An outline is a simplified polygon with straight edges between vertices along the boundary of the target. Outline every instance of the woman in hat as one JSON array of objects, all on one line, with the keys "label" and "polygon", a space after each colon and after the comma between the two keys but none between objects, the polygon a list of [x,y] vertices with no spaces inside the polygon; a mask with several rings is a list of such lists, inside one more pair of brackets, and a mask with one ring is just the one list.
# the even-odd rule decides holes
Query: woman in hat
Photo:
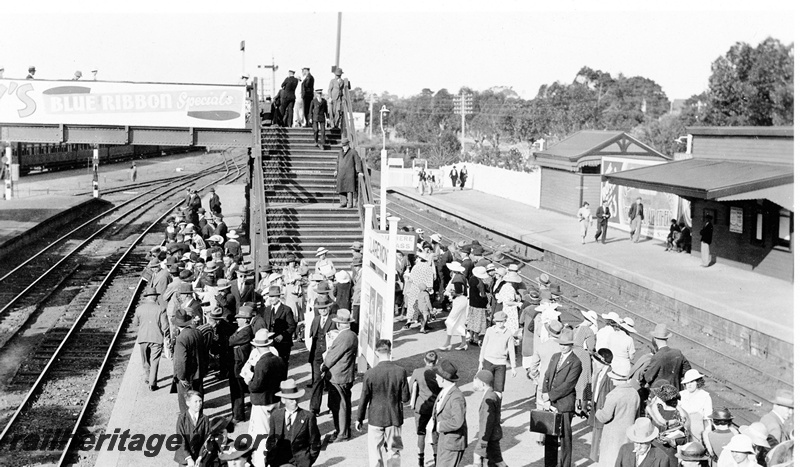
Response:
[{"label": "woman in hat", "polygon": [[176,221],[175,217],[169,217],[167,220],[167,226],[164,233],[164,238],[166,243],[175,242],[178,231],[176,227]]},{"label": "woman in hat", "polygon": [[767,457],[770,452],[771,447],[768,441],[769,434],[766,426],[760,422],[756,422],[750,425],[745,425],[740,427],[740,432],[750,438],[755,451],[755,461],[761,466],[766,467],[768,464],[768,459]]},{"label": "woman in hat", "polygon": [[758,467],[755,457],[755,452],[752,441],[746,434],[738,434],[733,436],[728,444],[724,447],[716,467]]},{"label": "woman in hat", "polygon": [[330,270],[335,270],[334,266],[330,259],[327,258],[328,250],[323,247],[319,247],[315,253],[315,257],[317,258],[314,269],[314,272],[326,276]]},{"label": "woman in hat", "polygon": [[414,307],[418,297],[419,293],[428,293],[432,291],[435,274],[435,270],[431,261],[431,257],[428,253],[422,252],[418,252],[417,259],[409,274],[404,287],[404,294],[406,310],[406,317],[407,321],[404,329],[410,328],[411,324],[416,318]]},{"label": "woman in hat", "polygon": [[300,269],[297,264],[297,256],[291,253],[286,257],[287,263],[282,270],[282,278],[284,285],[284,303],[291,308],[294,314],[296,322],[300,323],[304,321],[304,314],[301,309],[301,303],[303,300],[302,277],[300,273]]},{"label": "woman in hat", "polygon": [[353,285],[350,275],[346,270],[340,270],[335,275],[335,281],[333,289],[333,296],[337,305],[337,309],[344,309],[351,310],[352,301]]},{"label": "woman in hat", "polygon": [[734,435],[739,434],[739,432],[733,425],[733,418],[730,411],[726,408],[714,410],[711,417],[712,426],[710,430],[704,431],[702,435],[702,441],[711,458],[713,464],[716,465],[724,446],[727,445]]},{"label": "woman in hat", "polygon": [[[648,405],[646,409],[647,415],[659,429],[659,441],[658,446],[667,453],[671,463],[675,458],[677,445],[683,444],[686,440],[685,428],[688,416],[684,410],[678,406],[680,398],[680,394],[676,388],[664,380],[654,382],[653,391],[655,396]],[[676,459],[673,465],[677,465]]]},{"label": "woman in hat", "polygon": [[468,304],[468,300],[465,294],[465,284],[461,282],[453,284],[453,291],[452,308],[445,322],[446,328],[446,338],[443,346],[439,347],[439,350],[450,350],[450,342],[453,337],[459,337],[461,341],[461,345],[455,348],[455,350],[467,350],[466,336],[467,332],[465,327]]},{"label": "woman in hat", "polygon": [[503,283],[496,295],[497,303],[502,305],[502,311],[506,313],[507,317],[506,326],[517,339],[519,327],[519,308],[522,304],[520,296],[517,290],[522,284],[522,279],[516,270],[511,268],[517,268],[517,264],[512,264],[503,278]]},{"label": "woman in hat", "polygon": [[489,277],[484,267],[475,267],[472,271],[472,277],[469,278],[468,285],[468,299],[469,303],[466,321],[466,327],[469,334],[469,342],[481,345],[481,337],[486,331],[486,317],[488,302],[488,291],[484,282]]},{"label": "woman in hat", "polygon": [[713,409],[711,397],[703,388],[705,384],[703,375],[696,369],[690,369],[685,374],[681,382],[684,388],[680,393],[680,399],[679,406],[685,410],[689,417],[691,431],[692,437],[700,442],[702,433],[709,424]]}]

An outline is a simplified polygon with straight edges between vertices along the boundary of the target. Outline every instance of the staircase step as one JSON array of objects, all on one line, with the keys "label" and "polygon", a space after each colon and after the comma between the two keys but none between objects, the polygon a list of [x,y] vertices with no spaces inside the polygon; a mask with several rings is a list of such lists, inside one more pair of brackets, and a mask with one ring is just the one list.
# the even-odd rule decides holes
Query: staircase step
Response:
[{"label": "staircase step", "polygon": [[288,174],[283,174],[279,177],[275,174],[270,174],[271,176],[265,179],[265,183],[269,183],[273,180],[282,184],[303,186],[312,185],[335,184],[335,177],[324,177],[323,174],[317,173],[291,173],[292,177],[287,177]]},{"label": "staircase step", "polygon": [[334,220],[329,220],[332,218],[313,219],[305,218],[282,220],[279,215],[267,220],[267,225],[268,229],[273,228],[283,228],[290,226],[300,229],[305,228],[314,228],[333,227],[349,229],[350,228],[361,228],[359,217],[352,218],[343,216]]},{"label": "staircase step", "polygon": [[304,183],[300,184],[296,183],[292,184],[288,184],[284,181],[281,183],[269,183],[268,180],[265,184],[265,191],[269,191],[292,190],[300,192],[331,191],[335,190],[335,185],[332,183]]},{"label": "staircase step", "polygon": [[[294,135],[313,134],[313,128],[297,127],[284,127],[272,126],[270,127],[262,128],[262,134],[277,134]],[[338,135],[341,134],[341,129],[326,128],[326,133]]]}]

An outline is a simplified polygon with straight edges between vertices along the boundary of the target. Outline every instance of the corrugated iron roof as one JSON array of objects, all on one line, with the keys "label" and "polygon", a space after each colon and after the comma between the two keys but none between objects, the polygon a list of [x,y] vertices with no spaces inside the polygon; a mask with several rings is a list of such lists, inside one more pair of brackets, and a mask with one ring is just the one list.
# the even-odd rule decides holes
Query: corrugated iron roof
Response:
[{"label": "corrugated iron roof", "polygon": [[753,126],[721,127],[715,126],[709,127],[695,126],[691,126],[686,129],[687,133],[698,136],[749,136],[780,137],[793,137],[793,126],[783,126],[763,127]]},{"label": "corrugated iron roof", "polygon": [[680,196],[704,199],[716,199],[727,196],[793,183],[793,170],[792,166],[714,160],[708,159],[690,159],[603,175],[602,179],[615,184],[677,194]]},{"label": "corrugated iron roof", "polygon": [[794,183],[774,187],[761,189],[738,194],[719,198],[718,201],[750,200],[758,199],[767,199],[780,206],[794,212],[793,195],[794,197]]},{"label": "corrugated iron roof", "polygon": [[583,130],[571,135],[546,150],[537,152],[537,154],[541,154],[564,157],[572,159],[576,159],[581,156],[598,147],[603,146],[623,134],[625,132],[619,131]]}]

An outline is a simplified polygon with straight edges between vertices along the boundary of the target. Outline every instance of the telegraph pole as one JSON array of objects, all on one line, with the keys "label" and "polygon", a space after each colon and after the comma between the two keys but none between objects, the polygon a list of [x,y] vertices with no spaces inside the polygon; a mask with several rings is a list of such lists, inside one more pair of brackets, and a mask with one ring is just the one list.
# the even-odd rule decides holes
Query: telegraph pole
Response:
[{"label": "telegraph pole", "polygon": [[[275,64],[274,59],[274,55],[272,58],[272,65],[258,65],[259,69],[263,68],[264,69],[271,69],[272,73],[272,97],[274,98],[276,94],[276,79],[275,72],[279,67]],[[262,81],[262,91],[264,88]]]},{"label": "telegraph pole", "polygon": [[342,12],[338,12],[337,23],[337,36],[336,45],[335,64],[332,71],[335,72],[339,68],[340,60],[340,54],[341,34]]}]

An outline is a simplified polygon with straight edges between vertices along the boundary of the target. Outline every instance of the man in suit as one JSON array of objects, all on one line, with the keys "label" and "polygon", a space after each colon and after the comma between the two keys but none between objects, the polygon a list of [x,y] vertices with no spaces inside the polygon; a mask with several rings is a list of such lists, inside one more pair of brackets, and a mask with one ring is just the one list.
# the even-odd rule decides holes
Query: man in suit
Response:
[{"label": "man in suit", "polygon": [[652,444],[653,440],[658,437],[659,431],[646,416],[636,419],[633,425],[626,429],[626,435],[631,442],[624,444],[620,447],[617,459],[614,467],[668,467],[670,464],[670,460],[664,450],[657,447]]},{"label": "man in suit", "polygon": [[434,462],[435,467],[455,467],[459,465],[463,457],[467,444],[466,402],[462,393],[455,383],[459,378],[457,369],[454,364],[447,360],[442,360],[440,364],[436,369],[436,378],[441,390],[434,405],[432,443],[436,452]]},{"label": "man in suit", "polygon": [[355,376],[355,365],[358,346],[358,337],[350,328],[350,323],[353,321],[348,310],[338,310],[333,320],[337,327],[338,333],[324,359],[321,369],[322,374],[330,370],[330,382],[335,391],[329,391],[329,404],[332,408],[332,414],[334,426],[334,433],[338,435],[336,442],[349,440],[351,436],[350,424],[351,420],[351,392]]},{"label": "man in suit", "polygon": [[314,94],[314,97],[310,103],[310,110],[307,118],[310,118],[309,126],[313,126],[315,145],[320,149],[324,149],[326,138],[326,120],[329,114],[327,101],[322,96],[322,89],[317,89]]},{"label": "man in suit", "polygon": [[[285,361],[288,372],[288,363],[292,345],[292,339],[296,329],[297,325],[292,309],[281,302],[281,291],[279,286],[270,286],[268,290],[268,303],[264,310],[263,317],[269,332],[275,334],[274,341],[274,345],[280,356]],[[286,379],[286,374],[284,374],[282,379]]]},{"label": "man in suit", "polygon": [[296,88],[298,84],[298,80],[294,76],[295,72],[293,70],[289,70],[287,76],[281,85],[282,94],[281,103],[281,113],[283,117],[283,122],[285,127],[291,127],[293,122],[292,121],[294,110]]},{"label": "man in suit", "polygon": [[222,204],[218,195],[217,195],[214,186],[210,190],[211,196],[209,200],[209,209],[210,213],[219,215],[222,212],[221,209]]},{"label": "man in suit", "polygon": [[293,465],[299,467],[309,467],[313,465],[321,451],[321,440],[315,416],[310,412],[298,407],[298,399],[303,396],[304,390],[297,387],[294,379],[289,379],[280,383],[280,391],[275,395],[281,398],[284,407],[273,411],[270,417],[269,432],[267,443],[268,450],[267,459],[270,466],[277,467],[288,465]]},{"label": "man in suit", "polygon": [[172,279],[168,268],[165,268],[163,264],[154,257],[149,264],[154,272],[152,280],[150,282],[150,286],[161,296],[163,295]]},{"label": "man in suit", "polygon": [[451,170],[449,174],[452,183],[452,187],[455,188],[459,178],[459,173],[455,165],[454,165]]},{"label": "man in suit", "polygon": [[630,206],[628,214],[630,225],[630,231],[631,239],[634,243],[638,243],[640,239],[641,225],[644,218],[644,210],[640,196],[634,204]]},{"label": "man in suit", "polygon": [[660,379],[666,380],[670,384],[677,388],[680,387],[681,381],[684,375],[692,366],[680,350],[671,348],[667,345],[672,333],[668,332],[666,325],[659,323],[651,334],[653,338],[653,342],[657,349],[644,373],[644,382],[649,385]]},{"label": "man in suit", "polygon": [[579,358],[573,352],[574,339],[572,330],[568,328],[563,330],[557,339],[557,343],[561,346],[560,353],[552,356],[545,374],[542,387],[542,396],[545,410],[553,410],[562,414],[562,438],[560,456],[558,437],[545,435],[545,466],[572,467],[572,429],[571,424],[575,409],[576,395],[576,386],[582,370],[582,365]]},{"label": "man in suit", "polygon": [[596,242],[602,237],[602,243],[605,244],[608,225],[608,220],[611,216],[610,210],[608,206],[608,201],[603,199],[602,205],[597,208],[595,215],[597,225],[597,229],[594,238]]},{"label": "man in suit", "polygon": [[773,407],[772,411],[762,416],[760,421],[767,427],[769,448],[773,448],[779,444],[790,439],[789,437],[793,430],[792,424],[793,418],[793,408],[794,404],[792,391],[778,388],[775,398],[772,399]]},{"label": "man in suit", "polygon": [[[368,434],[368,455],[370,467],[378,467],[392,465],[400,466],[400,452],[403,448],[402,438],[403,406],[410,398],[407,374],[404,368],[391,361],[391,341],[381,338],[374,349],[379,363],[365,373],[361,396],[355,428],[360,432],[366,415],[369,421]],[[389,454],[389,459],[384,460],[383,452],[384,445]]]},{"label": "man in suit", "polygon": [[326,388],[330,389],[328,381],[330,375],[323,375],[321,369],[324,360],[323,356],[327,348],[327,343],[326,336],[329,331],[334,328],[334,323],[330,316],[330,307],[333,302],[327,295],[316,297],[316,299],[313,305],[316,315],[313,320],[310,329],[311,342],[308,360],[311,367],[312,380],[311,381],[312,393],[310,401],[310,411],[316,415],[319,415],[323,392]]},{"label": "man in suit", "polygon": [[[248,385],[251,396],[251,416],[248,434],[255,436],[260,435],[266,435],[270,433],[270,415],[278,401],[276,395],[286,372],[286,364],[278,355],[273,345],[272,337],[266,329],[260,329],[250,343],[259,355],[253,370],[253,376]],[[263,458],[264,446],[256,446],[256,455],[253,461],[254,467],[263,467]]]},{"label": "man in suit", "polygon": [[255,291],[254,282],[251,271],[250,271],[241,265],[236,270],[236,280],[230,283],[231,289],[230,291],[233,296],[236,303],[236,309],[238,310],[244,302],[252,302],[254,303],[263,302],[263,297]]},{"label": "man in suit", "polygon": [[701,243],[701,267],[709,267],[711,263],[710,246],[713,239],[713,226],[712,221],[713,219],[711,215],[706,215],[704,224],[700,231]]},{"label": "man in suit", "polygon": [[330,81],[329,85],[328,94],[332,108],[331,113],[332,127],[337,130],[340,127],[343,116],[343,99],[345,84],[349,85],[341,76],[343,72],[340,67],[334,71],[335,77]]},{"label": "man in suit", "polygon": [[174,460],[180,465],[195,465],[201,459],[201,454],[204,450],[206,440],[211,432],[211,426],[208,417],[202,414],[203,399],[201,394],[192,390],[188,390],[185,396],[186,398],[184,404],[187,405],[187,410],[180,413],[177,420],[175,433],[180,437],[180,443],[175,451]]},{"label": "man in suit", "polygon": [[234,333],[229,338],[228,343],[232,350],[234,362],[232,371],[229,375],[229,382],[231,398],[233,423],[239,423],[245,421],[245,415],[244,396],[248,391],[248,385],[244,381],[240,374],[245,363],[248,359],[251,352],[251,342],[254,338],[254,333],[249,321],[253,316],[253,312],[252,308],[243,306],[239,310],[235,317],[238,327]]},{"label": "man in suit", "polygon": [[207,370],[208,353],[202,335],[194,326],[191,315],[184,313],[182,308],[176,314],[172,324],[179,330],[175,343],[173,362],[174,362],[174,383],[177,387],[180,413],[187,411],[186,396],[186,391],[194,390],[203,395],[203,379]]},{"label": "man in suit", "polygon": [[311,121],[309,118],[309,113],[311,104],[314,97],[314,85],[315,83],[314,78],[310,73],[310,69],[306,67],[302,69],[303,79],[301,85],[301,96],[303,103],[303,113],[305,125],[307,127],[311,127]]},{"label": "man in suit", "polygon": [[136,308],[133,326],[138,328],[137,339],[140,349],[144,373],[144,379],[150,390],[155,392],[157,385],[159,364],[165,337],[169,335],[169,324],[167,320],[165,309],[155,301],[159,294],[151,287],[146,287],[143,292],[144,301]]}]

